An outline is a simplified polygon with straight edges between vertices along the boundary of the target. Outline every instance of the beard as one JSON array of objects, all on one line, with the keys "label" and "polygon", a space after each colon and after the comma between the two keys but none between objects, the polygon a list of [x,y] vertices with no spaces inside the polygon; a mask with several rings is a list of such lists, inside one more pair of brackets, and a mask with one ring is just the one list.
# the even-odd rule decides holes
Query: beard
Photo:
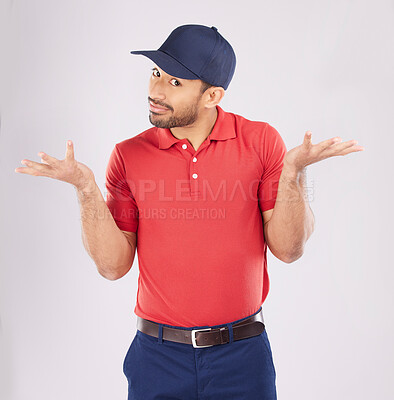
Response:
[{"label": "beard", "polygon": [[160,128],[169,129],[177,127],[182,127],[190,125],[194,123],[198,119],[199,113],[198,106],[199,100],[193,104],[186,108],[168,117],[164,115],[155,113],[151,111],[149,113],[149,122],[156,127]]}]

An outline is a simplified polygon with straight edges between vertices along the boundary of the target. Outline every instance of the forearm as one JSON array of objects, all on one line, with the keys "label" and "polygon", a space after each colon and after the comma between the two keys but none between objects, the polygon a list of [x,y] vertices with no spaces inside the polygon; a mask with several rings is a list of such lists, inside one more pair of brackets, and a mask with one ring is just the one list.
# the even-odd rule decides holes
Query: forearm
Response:
[{"label": "forearm", "polygon": [[303,255],[304,245],[314,230],[314,216],[308,202],[306,190],[306,169],[297,172],[292,168],[285,164],[280,177],[276,201],[271,217],[265,228],[267,244],[274,255],[283,260],[289,262],[294,261]]},{"label": "forearm", "polygon": [[80,208],[82,234],[82,238],[84,246],[90,256],[94,261],[100,274],[108,279],[113,280],[117,279],[127,273],[133,262],[135,251],[131,246],[125,236],[118,227],[115,222],[96,183],[93,181],[89,188],[85,190],[76,190]]}]

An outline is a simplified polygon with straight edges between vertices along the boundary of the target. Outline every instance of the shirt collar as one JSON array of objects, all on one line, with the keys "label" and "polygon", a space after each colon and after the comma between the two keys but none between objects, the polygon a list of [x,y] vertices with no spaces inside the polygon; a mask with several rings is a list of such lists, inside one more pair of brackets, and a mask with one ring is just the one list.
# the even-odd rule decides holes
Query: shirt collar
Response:
[{"label": "shirt collar", "polygon": [[[225,140],[235,138],[236,134],[234,120],[231,113],[225,112],[220,106],[216,105],[218,113],[216,121],[214,126],[209,136],[208,135],[208,140]],[[169,129],[157,128],[158,141],[159,149],[166,149],[170,148],[173,144],[185,139],[179,139],[174,136]]]}]

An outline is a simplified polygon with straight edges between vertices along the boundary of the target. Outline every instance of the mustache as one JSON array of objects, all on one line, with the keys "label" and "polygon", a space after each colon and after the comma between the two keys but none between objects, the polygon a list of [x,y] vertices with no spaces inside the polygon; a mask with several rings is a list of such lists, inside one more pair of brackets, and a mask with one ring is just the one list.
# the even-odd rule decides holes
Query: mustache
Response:
[{"label": "mustache", "polygon": [[167,105],[160,102],[154,101],[152,98],[148,97],[148,101],[151,101],[152,103],[162,107],[166,108],[170,110],[172,110],[172,108]]}]

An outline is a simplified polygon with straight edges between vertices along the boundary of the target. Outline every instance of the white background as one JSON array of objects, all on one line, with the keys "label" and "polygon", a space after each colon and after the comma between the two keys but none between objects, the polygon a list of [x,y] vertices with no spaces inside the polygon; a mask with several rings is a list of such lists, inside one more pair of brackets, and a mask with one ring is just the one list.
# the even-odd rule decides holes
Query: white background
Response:
[{"label": "white background", "polygon": [[130,50],[157,49],[175,27],[189,22],[213,26],[232,44],[237,56],[236,73],[220,105],[223,109],[253,120],[267,121],[279,131],[289,149],[301,144],[305,132],[311,129],[313,144],[338,135],[344,140],[357,139],[365,151],[328,159],[307,168],[308,190],[317,225],[302,258],[291,264],[285,264],[269,253],[270,294],[262,306],[277,373],[278,400],[349,400],[393,400],[393,268],[392,255],[393,90],[394,6],[392,1],[233,1],[164,2],[47,0],[0,2],[1,79],[0,176],[1,180],[0,235],[1,400],[90,400],[127,399],[127,381],[122,372],[122,362],[136,330],[134,310],[137,289],[138,261],[127,275],[118,281],[109,281],[100,276],[82,244],[79,208],[74,187],[63,182],[13,172],[23,158],[40,162],[39,151],[64,159],[67,139],[73,139],[76,158],[92,169],[104,196],[105,167],[114,144],[150,128],[147,100],[151,61],[143,56],[129,54]]}]

